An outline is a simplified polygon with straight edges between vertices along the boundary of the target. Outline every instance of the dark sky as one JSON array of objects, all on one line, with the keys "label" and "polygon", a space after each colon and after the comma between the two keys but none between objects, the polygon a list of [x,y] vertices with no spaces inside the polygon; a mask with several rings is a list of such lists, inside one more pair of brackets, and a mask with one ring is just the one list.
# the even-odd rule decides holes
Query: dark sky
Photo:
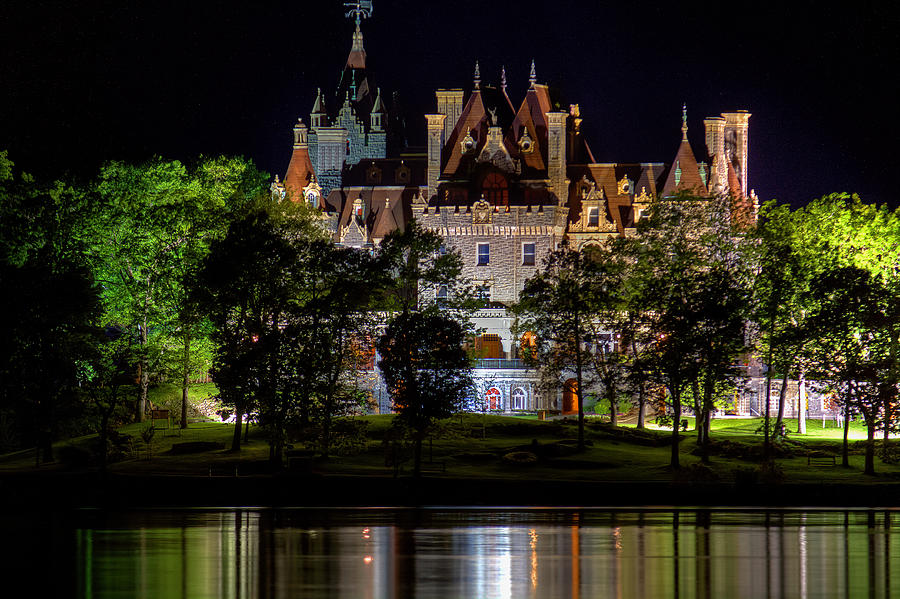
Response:
[{"label": "dark sky", "polygon": [[[895,110],[900,104],[900,11],[889,1],[840,3],[840,8],[827,8],[825,2],[785,1],[766,8],[760,3],[598,3],[569,0],[515,2],[376,0],[373,18],[362,25],[370,64],[384,92],[400,91],[416,141],[424,140],[424,113],[435,110],[433,91],[439,87],[470,87],[475,59],[479,59],[484,82],[499,82],[499,67],[506,65],[513,104],[520,103],[534,57],[539,81],[559,86],[567,102],[580,104],[588,139],[598,162],[672,161],[680,139],[681,103],[687,102],[691,139],[698,155],[703,149],[702,118],[737,109],[750,110],[750,185],[763,200],[775,197],[797,204],[832,191],[857,191],[868,201],[896,204],[894,155],[900,132]],[[105,159],[139,160],[156,154],[186,160],[201,154],[238,154],[253,158],[262,169],[282,175],[289,159],[292,125],[300,115],[307,121],[317,86],[333,91],[349,49],[352,26],[338,1],[246,2],[192,0],[148,2],[33,0],[1,3],[0,22],[0,144],[20,166],[42,177],[91,176]]]}]

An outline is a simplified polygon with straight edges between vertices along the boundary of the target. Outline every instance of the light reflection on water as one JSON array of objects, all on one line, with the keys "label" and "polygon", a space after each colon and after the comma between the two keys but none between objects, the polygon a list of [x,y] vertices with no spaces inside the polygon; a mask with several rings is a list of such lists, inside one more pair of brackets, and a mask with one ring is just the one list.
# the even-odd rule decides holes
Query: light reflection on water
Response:
[{"label": "light reflection on water", "polygon": [[651,510],[647,511],[539,510],[295,510],[163,511],[83,514],[72,530],[77,555],[76,580],[80,597],[218,598],[323,597],[384,598],[416,597],[465,598],[615,598],[898,597],[899,574],[891,579],[891,569],[898,566],[895,529],[890,526],[900,515],[889,511]]}]

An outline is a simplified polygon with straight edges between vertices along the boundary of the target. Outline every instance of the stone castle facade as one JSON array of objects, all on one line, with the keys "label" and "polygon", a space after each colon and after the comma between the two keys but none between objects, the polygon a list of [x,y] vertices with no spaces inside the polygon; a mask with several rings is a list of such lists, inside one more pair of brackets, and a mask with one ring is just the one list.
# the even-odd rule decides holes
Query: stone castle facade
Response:
[{"label": "stone castle facade", "polygon": [[[755,216],[756,198],[748,189],[749,112],[727,112],[704,120],[706,151],[699,162],[687,138],[687,112],[682,113],[681,138],[672,162],[597,163],[581,129],[582,117],[578,104],[561,110],[549,88],[539,82],[533,61],[527,91],[517,105],[508,94],[505,70],[498,85],[483,83],[477,63],[471,89],[437,89],[435,113],[422,116],[428,145],[421,149],[405,148],[391,140],[404,139],[398,123],[367,70],[360,19],[371,14],[371,3],[358,2],[348,15],[355,17],[356,27],[332,107],[319,89],[307,125],[300,119],[294,129],[293,152],[283,181],[276,178],[272,193],[309,203],[324,213],[335,243],[355,247],[375,247],[391,231],[402,228],[413,219],[444,237],[447,247],[460,251],[464,261],[464,275],[477,285],[487,304],[474,321],[483,332],[479,345],[484,356],[475,372],[487,407],[501,411],[540,410],[567,412],[574,410],[572,392],[539,394],[536,373],[525,368],[520,359],[520,341],[512,333],[512,317],[505,308],[519,299],[525,280],[534,275],[548,253],[566,239],[576,249],[601,242],[608,237],[634,234],[636,224],[653,199],[687,190],[698,195],[730,194],[739,199],[748,218]],[[381,409],[390,409],[383,397]]]}]

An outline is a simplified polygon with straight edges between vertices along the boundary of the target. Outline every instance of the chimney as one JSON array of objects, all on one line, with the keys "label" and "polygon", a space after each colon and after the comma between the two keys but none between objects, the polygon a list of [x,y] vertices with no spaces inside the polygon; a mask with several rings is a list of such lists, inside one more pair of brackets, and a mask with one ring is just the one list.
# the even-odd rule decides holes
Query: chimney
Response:
[{"label": "chimney", "polygon": [[550,190],[556,194],[559,205],[565,205],[567,201],[568,182],[566,178],[566,120],[570,113],[566,112],[546,112],[548,127],[548,146],[547,155],[548,175],[550,182]]},{"label": "chimney", "polygon": [[725,169],[724,137],[725,119],[722,117],[711,117],[704,120],[705,132],[705,140],[707,151],[711,161],[712,166],[708,183],[708,189],[713,193],[717,193],[723,189],[727,184],[727,169]]},{"label": "chimney", "polygon": [[748,195],[748,154],[749,120],[751,114],[745,110],[741,110],[731,113],[722,113],[725,122],[724,127],[725,151],[727,156],[735,166],[736,173],[741,186],[740,192],[744,195]]},{"label": "chimney", "polygon": [[437,193],[438,181],[440,175],[442,150],[444,143],[444,133],[445,129],[444,124],[447,117],[443,114],[431,114],[425,115],[427,120],[427,189],[425,193],[425,198],[426,202]]},{"label": "chimney", "polygon": [[459,89],[453,89],[449,90],[443,89],[436,90],[437,106],[437,112],[447,117],[444,123],[444,141],[448,140],[461,115],[463,107],[463,90]]}]

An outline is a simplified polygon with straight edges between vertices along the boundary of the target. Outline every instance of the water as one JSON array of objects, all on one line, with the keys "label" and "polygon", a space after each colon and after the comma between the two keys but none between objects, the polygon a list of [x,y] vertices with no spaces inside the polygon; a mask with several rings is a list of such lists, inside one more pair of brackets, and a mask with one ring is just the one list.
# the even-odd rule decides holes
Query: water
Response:
[{"label": "water", "polygon": [[89,598],[272,598],[276,597],[429,598],[729,598],[900,597],[900,548],[898,542],[900,512],[860,510],[684,510],[460,509],[411,510],[352,509],[340,510],[205,510],[105,512],[86,511],[40,518],[20,514],[0,516],[8,542],[22,546],[3,578],[34,576],[31,596],[73,596]]}]

